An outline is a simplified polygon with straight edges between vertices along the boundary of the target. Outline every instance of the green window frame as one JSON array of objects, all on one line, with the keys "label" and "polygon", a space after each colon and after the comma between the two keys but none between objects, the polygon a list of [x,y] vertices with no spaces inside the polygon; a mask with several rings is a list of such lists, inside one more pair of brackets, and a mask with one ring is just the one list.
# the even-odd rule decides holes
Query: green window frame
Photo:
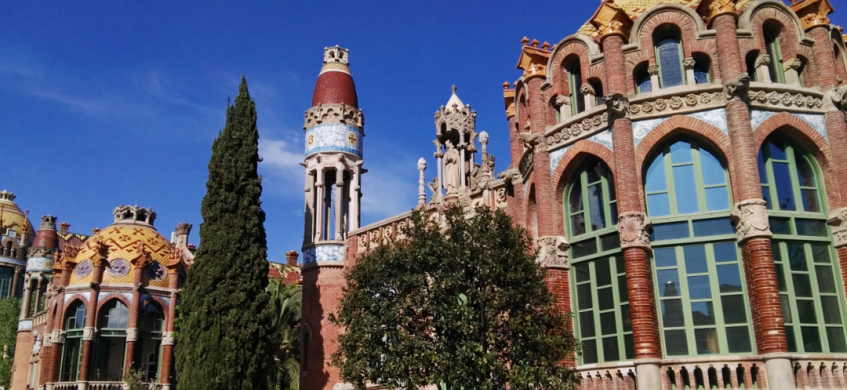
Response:
[{"label": "green window frame", "polygon": [[766,52],[770,57],[770,63],[768,66],[772,83],[773,82],[780,83],[785,83],[785,77],[782,64],[783,64],[779,41],[779,31],[775,28],[763,27],[763,34],[765,41]]},{"label": "green window frame", "polygon": [[[758,156],[758,163],[764,199],[768,202],[770,228],[773,234],[772,249],[789,351],[797,353],[847,353],[847,344],[845,330],[845,297],[840,268],[832,244],[831,228],[826,224],[827,212],[822,176],[815,160],[807,153],[778,135],[771,135],[763,143]],[[782,202],[773,202],[773,199],[786,199]]]},{"label": "green window frame", "polygon": [[717,241],[708,240],[697,243],[690,243],[654,248],[654,270],[660,325],[666,357],[687,356],[751,354],[755,352],[745,285],[740,257],[735,240]]},{"label": "green window frame", "polygon": [[91,376],[95,381],[120,381],[124,376],[124,364],[120,365],[119,372],[109,372],[109,363],[119,357],[121,362],[126,362],[126,342],[129,313],[128,307],[118,299],[114,298],[104,303],[99,310],[97,339],[94,344],[94,359],[92,367]]},{"label": "green window frame", "polygon": [[[658,77],[659,75],[659,88],[682,86],[687,85],[686,73],[684,68],[683,61],[684,56],[682,46],[682,40],[680,34],[674,32],[670,32],[659,35],[654,38],[654,51],[657,64],[659,68]],[[667,65],[671,64],[674,59],[662,58],[659,47],[661,42],[667,39],[674,39],[677,43],[677,54],[675,59],[678,63],[680,75],[680,84],[666,86],[665,76],[663,69],[663,63]]]},{"label": "green window frame", "polygon": [[14,276],[14,269],[10,267],[0,267],[0,299],[4,299],[8,297],[13,293],[11,289]]},{"label": "green window frame", "polygon": [[580,90],[582,86],[582,76],[580,60],[577,56],[570,56],[566,59],[567,63],[565,69],[568,79],[571,107],[571,115],[575,115],[584,111],[585,111],[585,103]]},{"label": "green window frame", "polygon": [[617,223],[618,214],[614,182],[609,167],[599,158],[593,157],[583,163],[572,178],[565,196],[565,218],[568,222],[568,234],[570,238],[576,238],[594,233],[611,231],[613,226]]},{"label": "green window frame", "polygon": [[70,307],[66,315],[65,326],[65,342],[63,346],[62,356],[62,360],[60,364],[60,382],[73,382],[78,380],[80,375],[82,354],[82,341],[83,331],[87,314],[85,305],[79,301]]},{"label": "green window frame", "polygon": [[582,352],[579,357],[579,364],[590,364],[635,359],[635,354],[627,287],[624,256],[620,252],[612,256],[604,256],[588,261],[584,261],[574,264],[572,294],[576,299],[573,306],[575,314],[575,334],[582,344]]},{"label": "green window frame", "polygon": [[151,341],[156,345],[155,350],[157,356],[157,360],[155,373],[152,376],[148,366],[144,373],[145,380],[157,380],[160,378],[162,366],[162,353],[163,347],[161,343],[165,324],[164,317],[164,311],[162,307],[152,299],[147,299],[142,304],[138,317],[139,341],[136,348],[136,352],[135,361],[139,362],[143,366],[149,363],[144,355],[144,352],[154,352],[145,348],[144,343]]}]

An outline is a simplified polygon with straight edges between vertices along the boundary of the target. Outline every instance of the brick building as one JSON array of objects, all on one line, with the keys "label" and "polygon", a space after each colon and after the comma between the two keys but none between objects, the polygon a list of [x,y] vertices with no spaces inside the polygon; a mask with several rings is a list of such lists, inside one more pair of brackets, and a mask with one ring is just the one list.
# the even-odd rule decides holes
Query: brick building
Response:
[{"label": "brick building", "polygon": [[[773,389],[847,388],[847,294],[847,121],[847,65],[844,36],[826,17],[833,10],[828,0],[807,0],[789,5],[772,0],[603,1],[589,22],[554,45],[524,38],[517,66],[523,73],[516,82],[503,84],[511,157],[509,168],[495,175],[493,157],[487,153],[488,134],[475,132],[475,112],[455,95],[436,112],[436,180],[425,184],[426,160],[420,159],[419,208],[434,209],[445,202],[503,208],[533,236],[539,250],[539,262],[548,269],[548,285],[562,310],[574,313],[573,329],[584,349],[574,362],[584,389],[768,388]],[[328,48],[311,107],[306,113],[306,212],[302,272],[304,287],[302,389],[344,388],[337,369],[328,365],[339,331],[326,316],[337,309],[342,291],[344,268],[365,251],[390,239],[408,219],[408,212],[361,228],[358,222],[364,124],[347,60],[347,50]]]}]

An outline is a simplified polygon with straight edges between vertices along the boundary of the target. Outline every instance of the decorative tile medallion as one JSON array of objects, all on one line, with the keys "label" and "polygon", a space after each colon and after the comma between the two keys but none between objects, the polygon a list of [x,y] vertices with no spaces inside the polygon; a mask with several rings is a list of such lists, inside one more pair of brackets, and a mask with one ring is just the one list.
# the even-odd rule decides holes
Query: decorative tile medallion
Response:
[{"label": "decorative tile medallion", "polygon": [[74,271],[78,278],[84,278],[88,276],[91,272],[93,266],[90,259],[86,259],[79,263],[76,267]]},{"label": "decorative tile medallion", "polygon": [[26,271],[29,272],[46,272],[52,271],[52,267],[53,263],[51,258],[43,257],[32,257],[27,260]]},{"label": "decorative tile medallion", "polygon": [[166,275],[166,270],[164,266],[158,262],[154,261],[147,264],[147,274],[150,280],[156,281],[160,281],[165,279]]},{"label": "decorative tile medallion", "polygon": [[342,262],[344,259],[344,246],[336,244],[321,244],[304,250],[304,264],[319,262]]},{"label": "decorative tile medallion", "polygon": [[329,151],[350,153],[363,158],[363,134],[358,128],[341,124],[323,124],[309,128],[306,132],[306,147],[305,152],[306,156],[316,153]]},{"label": "decorative tile medallion", "polygon": [[126,276],[129,272],[130,268],[130,264],[127,260],[123,259],[115,259],[110,262],[109,268],[109,272],[112,277],[119,277]]}]

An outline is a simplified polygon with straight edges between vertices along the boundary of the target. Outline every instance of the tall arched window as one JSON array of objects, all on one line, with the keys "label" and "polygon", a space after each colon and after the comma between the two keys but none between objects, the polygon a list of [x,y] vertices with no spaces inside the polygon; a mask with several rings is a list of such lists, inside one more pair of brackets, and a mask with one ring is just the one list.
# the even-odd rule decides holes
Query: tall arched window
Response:
[{"label": "tall arched window", "polygon": [[677,86],[685,84],[685,74],[682,63],[683,53],[679,30],[675,28],[667,28],[662,31],[654,34],[654,45],[656,57],[656,62],[659,66],[659,76],[661,87],[665,88]]},{"label": "tall arched window", "polygon": [[161,345],[164,328],[164,313],[161,306],[151,299],[143,301],[139,315],[139,346],[136,351],[135,361],[141,364],[141,370],[146,381],[158,379],[159,375],[161,363]]},{"label": "tall arched window", "polygon": [[121,381],[124,376],[124,362],[125,356],[127,327],[129,315],[127,307],[119,299],[112,299],[104,304],[99,310],[98,327],[98,335],[94,350],[94,363],[92,377],[94,381]]},{"label": "tall arched window", "polygon": [[758,160],[763,196],[768,203],[770,227],[773,234],[772,247],[789,351],[801,353],[847,353],[844,324],[844,292],[829,229],[826,223],[827,217],[819,170],[813,158],[789,142],[777,135],[772,135],[765,140],[760,150]]},{"label": "tall arched window", "polygon": [[783,62],[780,47],[779,37],[782,27],[777,23],[768,20],[763,26],[763,36],[764,36],[766,52],[770,57],[770,63],[768,67],[771,79],[772,82],[785,83],[785,78],[782,64]]},{"label": "tall arched window", "polygon": [[649,214],[654,224],[651,240],[654,250],[653,263],[656,295],[660,312],[660,324],[666,356],[685,356],[753,353],[753,342],[739,252],[737,248],[735,231],[730,222],[731,197],[728,174],[721,161],[695,141],[681,139],[665,145],[649,165],[644,176]]},{"label": "tall arched window", "polygon": [[572,55],[565,58],[564,66],[568,79],[569,90],[571,101],[571,105],[572,115],[585,111],[585,101],[580,91],[582,86],[582,76],[579,56]]},{"label": "tall arched window", "polygon": [[65,338],[65,343],[63,347],[62,358],[60,369],[60,382],[72,382],[78,380],[81,366],[83,329],[85,325],[86,317],[86,306],[80,301],[75,301],[66,311],[64,324]]},{"label": "tall arched window", "polygon": [[574,300],[572,307],[576,314],[576,330],[583,347],[583,352],[580,358],[582,364],[589,364],[634,359],[634,353],[624,260],[620,250],[619,236],[616,230],[617,210],[613,179],[608,166],[599,159],[593,157],[585,161],[574,174],[566,189],[565,202],[565,216],[569,224],[568,231],[573,267],[571,276]]},{"label": "tall arched window", "polygon": [[694,78],[696,84],[706,84],[711,81],[711,77],[710,73],[711,63],[710,59],[704,55],[700,54],[696,54],[692,57],[695,61],[694,69]]},{"label": "tall arched window", "polygon": [[636,93],[644,93],[652,91],[652,85],[650,76],[648,72],[648,65],[645,61],[645,63],[639,64],[634,70],[633,75],[636,88]]}]

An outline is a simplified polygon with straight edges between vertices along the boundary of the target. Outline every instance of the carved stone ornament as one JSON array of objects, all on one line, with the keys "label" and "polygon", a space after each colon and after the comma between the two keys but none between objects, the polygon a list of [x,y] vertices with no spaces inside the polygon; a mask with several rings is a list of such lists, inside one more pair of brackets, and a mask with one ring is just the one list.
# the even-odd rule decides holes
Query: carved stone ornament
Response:
[{"label": "carved stone ornament", "polygon": [[604,96],[604,100],[607,106],[608,118],[610,122],[617,119],[629,118],[629,110],[630,104],[628,99],[623,95],[618,93]]},{"label": "carved stone ornament", "polygon": [[52,332],[52,337],[53,343],[58,344],[64,344],[65,342],[65,333],[62,331],[58,329],[54,329]]},{"label": "carved stone ornament", "polygon": [[560,106],[564,105],[570,106],[571,103],[570,96],[564,95],[558,95],[555,99],[555,103],[558,107],[562,107]]},{"label": "carved stone ornament", "polygon": [[126,331],[126,341],[137,341],[138,337],[138,328],[127,328]]},{"label": "carved stone ornament", "polygon": [[542,236],[537,239],[539,251],[537,260],[542,267],[546,268],[565,269],[569,269],[569,264],[568,251],[569,245],[564,236]]},{"label": "carved stone ornament", "polygon": [[704,0],[697,6],[697,11],[708,25],[714,18],[720,15],[730,13],[734,15],[735,13],[736,0]]},{"label": "carved stone ornament", "polygon": [[305,113],[305,117],[304,130],[320,124],[343,124],[361,129],[364,125],[364,115],[361,110],[342,103],[343,104],[320,104],[309,109]]},{"label": "carved stone ornament", "polygon": [[724,90],[727,101],[744,100],[748,97],[747,92],[749,88],[749,74],[743,73],[731,79],[724,82]]},{"label": "carved stone ornament", "polygon": [[824,93],[823,105],[822,106],[823,110],[829,112],[827,111],[847,110],[847,87],[842,87],[836,90],[831,90]]},{"label": "carved stone ornament", "polygon": [[625,38],[629,36],[633,23],[632,19],[628,15],[623,9],[615,5],[613,1],[603,1],[589,21],[597,30],[599,36],[604,37],[612,35],[618,35]]},{"label": "carved stone ornament", "polygon": [[785,60],[783,63],[783,67],[785,70],[792,69],[798,69],[802,66],[802,62],[797,58],[790,58],[792,59]]},{"label": "carved stone ornament", "polygon": [[36,247],[32,248],[29,248],[27,254],[28,257],[50,257],[56,252],[56,248],[40,247]]},{"label": "carved stone ornament", "polygon": [[770,106],[764,108],[776,108],[772,106],[793,107],[811,109],[822,109],[827,110],[825,101],[819,97],[812,96],[799,93],[793,94],[787,91],[780,93],[776,91],[754,90],[749,90],[748,93],[749,102],[753,105],[763,105]]},{"label": "carved stone ornament", "polygon": [[731,218],[736,230],[738,241],[741,242],[753,237],[771,237],[772,234],[769,228],[767,205],[766,201],[759,199],[751,199],[737,203],[732,212]]},{"label": "carved stone ornament", "polygon": [[547,146],[546,139],[543,134],[521,133],[519,136],[521,141],[524,143],[525,147],[534,151],[535,152],[543,152],[547,150]]},{"label": "carved stone ornament", "polygon": [[804,1],[793,1],[790,7],[797,15],[803,25],[804,31],[819,26],[826,26],[830,24],[830,19],[826,16],[834,11],[828,0],[806,0]]},{"label": "carved stone ornament", "polygon": [[832,233],[835,247],[838,248],[847,245],[847,207],[843,208],[837,209],[831,212],[827,221],[831,226]]},{"label": "carved stone ornament", "polygon": [[659,73],[659,66],[657,65],[649,65],[647,69],[648,74],[651,76],[657,76]]},{"label": "carved stone ornament", "polygon": [[649,233],[652,223],[650,219],[645,213],[637,212],[627,212],[620,214],[617,228],[620,238],[621,248],[624,249],[632,247],[650,249],[650,242]]},{"label": "carved stone ornament", "polygon": [[508,183],[517,184],[522,183],[523,178],[519,169],[515,167],[506,170],[498,174],[498,179],[502,179]]},{"label": "carved stone ornament", "polygon": [[43,342],[43,346],[46,347],[51,347],[53,342],[52,339],[52,334],[48,334],[44,336]]},{"label": "carved stone ornament", "polygon": [[587,94],[594,95],[595,95],[595,91],[593,87],[589,84],[583,84],[580,89],[580,92],[584,95],[589,95]]},{"label": "carved stone ornament", "polygon": [[95,332],[93,327],[84,327],[83,330],[83,335],[82,339],[85,341],[90,341],[94,340],[94,336]]},{"label": "carved stone ornament", "polygon": [[693,69],[696,64],[696,61],[692,58],[687,58],[683,60],[683,63],[684,69]]},{"label": "carved stone ornament", "polygon": [[760,54],[756,59],[754,64],[754,68],[757,69],[762,66],[766,66],[771,64],[771,59],[770,55],[766,54]]},{"label": "carved stone ornament", "polygon": [[173,332],[164,332],[162,335],[162,345],[173,345],[175,344],[175,340]]}]

